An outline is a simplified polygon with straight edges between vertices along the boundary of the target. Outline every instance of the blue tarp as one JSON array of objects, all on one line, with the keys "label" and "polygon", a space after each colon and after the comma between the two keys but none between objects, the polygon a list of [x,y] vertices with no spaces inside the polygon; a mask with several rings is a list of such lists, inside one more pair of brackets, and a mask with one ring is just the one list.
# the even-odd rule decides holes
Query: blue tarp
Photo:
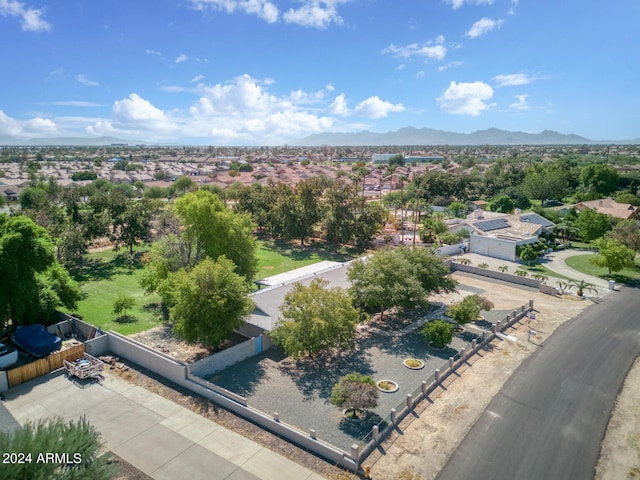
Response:
[{"label": "blue tarp", "polygon": [[45,356],[61,348],[62,342],[61,338],[48,332],[48,331],[42,324],[34,324],[36,325],[19,326],[12,338],[14,344],[33,356],[40,358]]}]

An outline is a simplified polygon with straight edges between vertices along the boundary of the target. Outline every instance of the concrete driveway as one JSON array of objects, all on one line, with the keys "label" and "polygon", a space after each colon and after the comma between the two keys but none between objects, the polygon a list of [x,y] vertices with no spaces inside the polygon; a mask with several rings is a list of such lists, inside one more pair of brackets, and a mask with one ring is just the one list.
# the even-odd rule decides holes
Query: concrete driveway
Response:
[{"label": "concrete driveway", "polygon": [[208,479],[247,480],[322,480],[321,476],[256,443],[154,393],[108,374],[102,382],[85,384],[68,379],[60,371],[20,385],[5,392],[4,405],[12,416],[21,424],[57,416],[67,419],[77,419],[83,415],[99,430],[106,447],[145,473],[156,479],[169,480],[184,478],[191,480]]}]

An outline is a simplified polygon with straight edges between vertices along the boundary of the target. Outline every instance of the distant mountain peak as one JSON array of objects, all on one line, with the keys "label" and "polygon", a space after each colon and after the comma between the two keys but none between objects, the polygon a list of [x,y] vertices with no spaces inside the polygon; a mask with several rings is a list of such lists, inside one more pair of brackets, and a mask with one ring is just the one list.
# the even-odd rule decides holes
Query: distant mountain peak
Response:
[{"label": "distant mountain peak", "polygon": [[428,128],[419,128],[408,126],[392,132],[378,133],[367,131],[351,133],[327,133],[315,134],[288,143],[297,146],[312,146],[329,145],[352,146],[369,145],[373,146],[394,145],[504,145],[526,145],[583,144],[595,143],[591,140],[574,134],[564,134],[550,130],[546,130],[537,134],[518,131],[510,131],[493,128],[475,131],[469,134],[450,132]]}]

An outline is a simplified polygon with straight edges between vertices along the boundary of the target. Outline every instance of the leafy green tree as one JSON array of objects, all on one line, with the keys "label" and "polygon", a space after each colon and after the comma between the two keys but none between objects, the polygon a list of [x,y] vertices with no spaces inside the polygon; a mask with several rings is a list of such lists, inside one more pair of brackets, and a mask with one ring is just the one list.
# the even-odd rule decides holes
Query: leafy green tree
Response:
[{"label": "leafy green tree", "polygon": [[174,181],[173,186],[178,193],[182,195],[197,188],[197,186],[193,180],[190,176],[181,176]]},{"label": "leafy green tree", "polygon": [[387,212],[378,202],[372,202],[364,205],[361,209],[357,217],[357,221],[353,227],[353,235],[355,246],[358,251],[363,251],[370,247],[373,239],[381,230],[384,225],[384,222],[387,216]]},{"label": "leafy green tree", "polygon": [[610,238],[599,238],[592,243],[598,250],[597,254],[590,258],[590,262],[596,266],[608,268],[608,273],[610,277],[613,272],[617,272],[625,268],[634,266],[635,251],[627,247],[617,240]]},{"label": "leafy green tree", "polygon": [[180,236],[192,252],[193,265],[206,255],[214,259],[224,255],[236,264],[236,271],[248,280],[252,280],[257,269],[257,260],[255,256],[256,242],[252,234],[254,225],[249,216],[233,212],[225,208],[217,196],[205,190],[199,190],[185,194],[176,200],[173,210],[183,226]]},{"label": "leafy green tree", "polygon": [[447,315],[450,317],[459,325],[468,323],[477,319],[481,310],[489,311],[493,308],[493,303],[487,299],[478,295],[471,295],[464,298],[460,301],[452,304],[447,311]]},{"label": "leafy green tree", "polygon": [[456,290],[457,282],[450,275],[450,266],[444,261],[442,257],[434,254],[428,248],[409,248],[399,247],[394,250],[394,254],[403,258],[412,266],[411,275],[418,280],[426,295],[449,293]]},{"label": "leafy green tree", "polygon": [[595,192],[605,196],[609,195],[617,189],[619,179],[619,175],[616,169],[608,165],[602,164],[593,164],[583,167],[580,177],[580,183],[583,189],[587,192]]},{"label": "leafy green tree", "polygon": [[[23,463],[5,463],[2,468],[2,480],[48,479],[73,480],[89,479],[96,480],[108,480],[115,477],[116,471],[109,461],[109,454],[103,454],[104,447],[100,439],[100,433],[83,417],[77,421],[65,421],[60,418],[48,421],[41,421],[35,424],[31,421],[11,432],[0,431],[0,451],[19,453],[29,456],[30,461]],[[50,462],[38,457],[46,452],[67,453],[72,461],[68,463]]]},{"label": "leafy green tree", "polygon": [[150,203],[145,199],[138,201],[134,201],[128,202],[123,211],[113,219],[113,224],[111,234],[111,239],[116,247],[122,245],[126,245],[129,249],[130,254],[133,254],[133,248],[141,241],[147,240],[150,234],[151,227],[152,207]]},{"label": "leafy green tree", "polygon": [[121,315],[127,316],[127,312],[134,307],[135,303],[135,299],[131,296],[121,295],[115,300],[113,308],[112,313],[116,315]]},{"label": "leafy green tree", "polygon": [[522,250],[520,254],[520,258],[525,261],[526,261],[528,265],[530,265],[532,261],[536,260],[538,256],[538,254],[536,250],[530,245],[526,245]]},{"label": "leafy green tree", "polygon": [[396,166],[404,166],[405,164],[405,160],[403,155],[401,154],[397,154],[388,159],[388,166],[390,167],[395,165]]},{"label": "leafy green tree", "polygon": [[442,348],[451,343],[454,333],[454,325],[442,319],[436,319],[425,324],[421,332],[427,342],[431,342],[435,348]]},{"label": "leafy green tree", "polygon": [[233,330],[241,325],[242,318],[251,312],[254,303],[248,297],[249,290],[248,285],[244,278],[236,273],[234,263],[222,256],[215,260],[207,257],[189,271],[183,269],[171,275],[168,282],[164,284],[161,293],[165,302],[169,306],[170,318],[174,323],[173,332],[188,343],[199,342],[209,346],[216,347],[231,334]]},{"label": "leafy green tree", "polygon": [[509,196],[503,194],[499,195],[492,200],[490,206],[491,210],[494,211],[504,213],[512,213],[515,209],[515,204]]},{"label": "leafy green tree", "polygon": [[462,218],[466,209],[466,205],[462,202],[458,201],[454,201],[449,205],[448,209],[451,214],[453,217]]},{"label": "leafy green tree", "polygon": [[612,226],[610,218],[606,214],[600,213],[590,209],[586,209],[579,214],[574,224],[578,229],[580,237],[583,241],[588,242],[595,240],[597,238],[604,236],[607,232],[611,230]]},{"label": "leafy green tree", "polygon": [[624,220],[615,225],[610,233],[610,236],[635,252],[640,252],[640,220],[634,219],[627,219],[629,220]]},{"label": "leafy green tree", "polygon": [[286,294],[281,310],[281,317],[278,325],[271,335],[275,343],[281,346],[288,355],[298,358],[306,354],[313,354],[329,348],[347,349],[352,348],[356,332],[356,326],[361,318],[360,313],[352,304],[351,298],[346,291],[338,287],[328,288],[328,282],[315,278],[308,287],[297,282],[291,291]]},{"label": "leafy green tree", "polygon": [[566,171],[556,164],[543,163],[539,163],[530,167],[527,171],[523,184],[523,188],[528,197],[543,200],[551,199],[560,200],[565,196],[568,187],[568,183]]},{"label": "leafy green tree", "polygon": [[516,185],[509,186],[503,189],[499,193],[499,195],[505,195],[509,197],[514,203],[514,207],[523,210],[531,208],[531,203],[529,199],[524,192],[521,186],[514,184]]},{"label": "leafy green tree", "polygon": [[640,205],[640,200],[637,196],[632,193],[626,192],[625,192],[618,194],[615,198],[616,203],[621,203],[628,204],[636,206]]},{"label": "leafy green tree", "polygon": [[427,296],[418,279],[413,275],[414,267],[407,259],[390,249],[376,251],[368,260],[355,260],[349,269],[348,276],[351,283],[350,292],[356,304],[371,309],[378,309],[383,320],[385,311],[392,307],[412,308],[416,305],[426,303]]},{"label": "leafy green tree", "polygon": [[448,228],[441,214],[434,213],[424,220],[421,235],[423,242],[430,243],[440,242],[440,236],[448,232]]},{"label": "leafy green tree", "polygon": [[331,396],[331,403],[341,408],[347,408],[356,419],[365,409],[375,408],[379,394],[374,381],[370,376],[365,376],[359,373],[351,373],[341,377],[332,389]]}]

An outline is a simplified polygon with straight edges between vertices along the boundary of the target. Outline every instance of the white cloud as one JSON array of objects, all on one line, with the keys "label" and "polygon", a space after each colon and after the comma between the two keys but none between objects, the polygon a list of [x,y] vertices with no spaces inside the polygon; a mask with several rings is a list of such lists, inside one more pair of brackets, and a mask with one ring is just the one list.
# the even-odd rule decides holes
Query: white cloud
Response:
[{"label": "white cloud", "polygon": [[400,58],[419,57],[423,57],[438,60],[443,60],[447,54],[447,50],[444,44],[445,39],[444,36],[440,35],[434,41],[430,41],[420,45],[415,43],[404,46],[396,46],[392,44],[382,51],[383,55],[388,53]]},{"label": "white cloud", "polygon": [[87,86],[99,86],[99,84],[97,81],[91,80],[85,75],[84,74],[80,74],[76,76],[76,80],[81,83]]},{"label": "white cloud", "polygon": [[230,14],[236,11],[240,11],[251,15],[255,15],[269,23],[274,23],[278,20],[279,14],[277,6],[268,0],[190,0],[193,7],[198,10],[210,9],[223,11]]},{"label": "white cloud", "polygon": [[404,106],[400,103],[395,105],[387,101],[383,101],[377,96],[372,96],[357,105],[354,110],[354,114],[368,118],[375,119],[385,117],[391,112],[400,112],[404,111]]},{"label": "white cloud", "polygon": [[190,82],[191,83],[197,83],[204,79],[205,77],[204,75],[198,74],[200,75],[196,75]]},{"label": "white cloud", "polygon": [[55,122],[49,119],[43,118],[39,116],[25,121],[20,121],[10,117],[0,110],[0,136],[8,136],[20,138],[28,138],[52,136],[58,134],[59,130]]},{"label": "white cloud", "polygon": [[469,38],[474,39],[482,36],[490,32],[495,29],[500,28],[503,22],[501,19],[497,20],[490,19],[490,18],[485,17],[480,20],[474,23],[471,28],[467,31],[465,35]]},{"label": "white cloud", "polygon": [[533,83],[535,79],[523,73],[519,73],[517,74],[501,74],[493,77],[494,82],[496,83],[496,87],[503,87],[523,85]]},{"label": "white cloud", "polygon": [[288,23],[292,23],[307,27],[311,27],[320,29],[324,29],[332,24],[342,24],[343,20],[337,12],[337,5],[341,3],[346,3],[352,0],[303,0],[303,5],[296,9],[292,8],[283,14],[284,21]]},{"label": "white cloud", "polygon": [[488,84],[479,81],[467,83],[457,83],[453,80],[448,87],[437,100],[441,110],[447,113],[477,116],[483,111],[494,105],[485,102],[493,97],[493,89]]},{"label": "white cloud", "polygon": [[160,58],[162,58],[162,53],[153,49],[146,49],[145,51],[145,55],[146,54]]},{"label": "white cloud", "polygon": [[527,99],[528,95],[524,94],[522,95],[515,95],[517,102],[510,104],[510,108],[513,108],[520,111],[527,110],[529,109],[529,104],[528,106]]},{"label": "white cloud", "polygon": [[97,103],[85,101],[77,101],[74,100],[70,101],[57,101],[51,102],[55,105],[61,106],[82,107],[100,107],[104,106],[104,105]]},{"label": "white cloud", "polygon": [[183,54],[180,54],[179,56],[175,58],[175,63],[180,64],[178,63],[182,63],[188,60],[188,59],[187,55]]},{"label": "white cloud", "polygon": [[416,74],[416,78],[423,78],[425,76],[425,72],[421,70],[422,71],[420,71]]},{"label": "white cloud", "polygon": [[464,63],[456,60],[445,65],[439,66],[438,69],[440,72],[448,70],[448,69],[460,66]]},{"label": "white cloud", "polygon": [[461,7],[465,4],[472,5],[492,5],[494,2],[494,0],[443,0],[447,3],[451,5],[453,9],[457,9]]},{"label": "white cloud", "polygon": [[15,0],[0,0],[0,15],[7,17],[19,17],[21,20],[21,27],[23,31],[30,31],[34,32],[49,31],[51,30],[51,25],[42,18],[45,10],[28,7],[22,2]]},{"label": "white cloud", "polygon": [[331,114],[345,117],[350,115],[351,113],[348,108],[346,99],[345,95],[342,93],[337,96],[329,106],[327,110]]}]

